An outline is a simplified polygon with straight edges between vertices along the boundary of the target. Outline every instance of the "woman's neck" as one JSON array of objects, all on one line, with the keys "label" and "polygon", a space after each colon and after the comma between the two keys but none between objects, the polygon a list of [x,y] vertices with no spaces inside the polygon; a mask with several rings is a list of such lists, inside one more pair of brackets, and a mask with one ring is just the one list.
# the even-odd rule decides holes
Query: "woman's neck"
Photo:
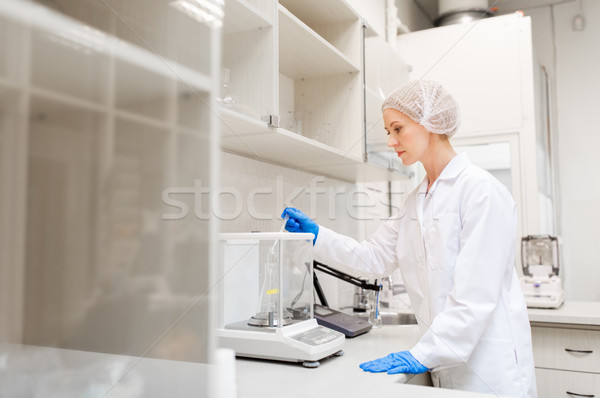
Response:
[{"label": "woman's neck", "polygon": [[428,191],[440,175],[444,169],[457,154],[450,144],[447,138],[444,136],[436,139],[430,144],[430,149],[425,157],[421,161],[425,169],[428,179]]}]

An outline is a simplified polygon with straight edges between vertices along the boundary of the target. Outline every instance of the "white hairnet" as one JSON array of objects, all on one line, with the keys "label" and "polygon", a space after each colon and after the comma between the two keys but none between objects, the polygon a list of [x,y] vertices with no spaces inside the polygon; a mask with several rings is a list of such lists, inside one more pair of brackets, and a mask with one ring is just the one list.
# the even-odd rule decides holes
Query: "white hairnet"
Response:
[{"label": "white hairnet", "polygon": [[450,137],[456,132],[460,124],[460,112],[458,104],[448,91],[438,82],[426,80],[417,80],[406,83],[389,95],[384,101],[382,107],[382,112],[388,108],[396,109],[409,117],[432,133],[445,134]]}]

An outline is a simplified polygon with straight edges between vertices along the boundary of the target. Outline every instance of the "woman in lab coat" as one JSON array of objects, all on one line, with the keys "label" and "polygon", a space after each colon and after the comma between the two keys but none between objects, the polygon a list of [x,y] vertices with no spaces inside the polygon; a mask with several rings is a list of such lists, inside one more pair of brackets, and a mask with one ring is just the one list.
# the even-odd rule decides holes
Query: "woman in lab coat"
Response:
[{"label": "woman in lab coat", "polygon": [[315,260],[341,268],[349,268],[383,276],[400,268],[422,335],[417,344],[408,351],[395,352],[385,357],[360,364],[361,369],[369,372],[418,373],[430,371],[434,386],[516,397],[536,398],[536,390],[530,328],[526,307],[514,267],[516,220],[515,206],[510,194],[492,175],[470,163],[466,156],[456,154],[449,141],[458,128],[460,120],[458,104],[438,82],[420,80],[407,83],[387,97],[382,107],[385,128],[389,137],[388,146],[394,149],[405,165],[422,162],[427,176],[418,188],[408,195],[399,212],[378,229],[370,240],[360,243],[317,224],[297,209],[287,207],[281,217],[290,216],[285,228],[291,232],[310,232],[315,235],[314,252]]}]

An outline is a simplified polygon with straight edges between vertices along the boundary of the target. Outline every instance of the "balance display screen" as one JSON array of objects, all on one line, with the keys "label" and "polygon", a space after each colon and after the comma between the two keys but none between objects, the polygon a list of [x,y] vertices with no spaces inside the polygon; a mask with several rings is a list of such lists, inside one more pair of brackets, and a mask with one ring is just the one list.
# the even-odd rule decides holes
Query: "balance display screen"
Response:
[{"label": "balance display screen", "polygon": [[299,341],[312,346],[316,346],[330,342],[338,338],[339,333],[320,326],[316,328],[299,334],[292,337]]}]

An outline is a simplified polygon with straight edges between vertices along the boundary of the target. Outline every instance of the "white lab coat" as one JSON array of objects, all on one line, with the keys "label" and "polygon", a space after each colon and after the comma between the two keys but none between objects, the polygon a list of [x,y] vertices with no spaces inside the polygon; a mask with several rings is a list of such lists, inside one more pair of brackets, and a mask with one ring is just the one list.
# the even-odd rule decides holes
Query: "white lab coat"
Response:
[{"label": "white lab coat", "polygon": [[360,243],[321,226],[314,248],[315,259],[331,266],[364,271],[378,275],[388,275],[399,267],[423,336],[410,351],[415,358],[432,371],[432,380],[435,386],[510,396],[532,398],[537,397],[529,320],[514,265],[516,221],[516,209],[509,192],[489,173],[471,164],[464,154],[452,159],[427,193],[427,179],[409,195],[399,212],[376,231],[370,241]]}]

